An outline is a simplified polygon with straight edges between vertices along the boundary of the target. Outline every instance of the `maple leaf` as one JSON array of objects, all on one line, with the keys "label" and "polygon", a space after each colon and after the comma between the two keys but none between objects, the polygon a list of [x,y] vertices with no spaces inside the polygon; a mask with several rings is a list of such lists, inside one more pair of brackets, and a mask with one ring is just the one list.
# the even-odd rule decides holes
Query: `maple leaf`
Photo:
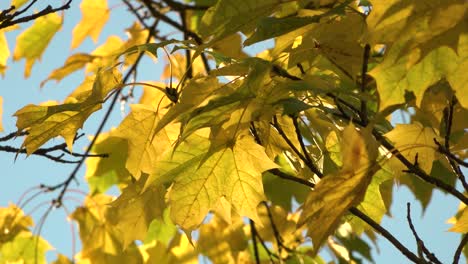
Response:
[{"label": "maple leaf", "polygon": [[465,0],[452,0],[442,1],[432,0],[428,1],[422,0],[412,0],[406,1],[393,0],[389,1],[372,1],[372,11],[366,20],[368,27],[368,35],[369,41],[373,44],[387,44],[391,45],[395,42],[400,41],[406,41],[405,45],[399,53],[398,56],[406,53],[410,53],[412,49],[417,49],[422,53],[420,58],[424,58],[427,53],[442,46],[447,46],[456,51],[457,49],[459,35],[463,34],[468,26],[467,8]]},{"label": "maple leaf", "polygon": [[22,210],[16,206],[10,203],[9,207],[4,208],[0,208],[0,249],[2,246],[4,241],[9,241],[12,239],[18,234],[23,231],[27,231],[33,224],[32,218],[30,216],[26,216]]},{"label": "maple leaf", "polygon": [[109,18],[110,12],[107,6],[107,0],[83,0],[80,5],[80,8],[82,12],[82,20],[77,24],[73,30],[73,37],[71,45],[72,49],[73,49],[79,46],[88,35],[96,42],[102,29]]},{"label": "maple leaf", "polygon": [[226,222],[219,217],[215,215],[208,224],[203,224],[200,228],[200,237],[197,244],[197,249],[201,253],[209,257],[213,263],[235,263],[235,256],[247,247],[246,238],[243,228],[243,223],[241,218],[237,217],[231,224]]},{"label": "maple leaf", "polygon": [[[308,234],[312,239],[314,246],[314,254],[316,254],[329,235],[331,235],[340,223],[341,217],[346,213],[348,209],[359,204],[364,199],[367,188],[370,183],[372,176],[376,170],[376,166],[372,162],[375,158],[371,151],[366,150],[372,146],[366,146],[364,138],[360,133],[358,133],[353,125],[349,125],[345,129],[343,133],[342,149],[343,157],[342,161],[343,165],[339,172],[335,174],[325,176],[315,187],[308,196],[302,207],[302,213],[298,222],[298,227],[307,224],[308,228]],[[320,224],[320,228],[316,227]]]},{"label": "maple leaf", "polygon": [[56,69],[51,73],[49,75],[46,80],[42,81],[40,85],[42,88],[46,82],[50,80],[55,80],[58,82],[67,76],[76,71],[82,68],[88,63],[92,62],[95,57],[91,55],[83,53],[79,53],[73,55],[68,58],[67,59],[62,67]]},{"label": "maple leaf", "polygon": [[122,235],[118,237],[121,241],[124,250],[135,240],[144,240],[149,226],[153,219],[160,218],[162,217],[165,206],[164,198],[165,190],[162,186],[152,186],[148,188],[142,193],[141,190],[145,181],[142,178],[138,183],[130,185],[123,189],[121,195],[114,201],[110,205],[114,215],[112,224],[120,231]]},{"label": "maple leaf", "polygon": [[439,137],[435,133],[433,129],[429,127],[424,127],[419,123],[415,123],[413,124],[399,124],[391,131],[385,134],[386,137],[393,142],[395,147],[404,157],[410,161],[416,162],[417,158],[417,163],[421,169],[430,174],[435,156],[437,146],[434,141],[434,139],[440,141]]},{"label": "maple leaf", "polygon": [[3,77],[4,76],[6,68],[7,68],[7,62],[10,55],[10,50],[8,46],[7,40],[4,33],[4,30],[0,30],[0,73]]},{"label": "maple leaf", "polygon": [[122,245],[120,242],[121,233],[110,223],[106,221],[106,218],[112,218],[114,216],[113,211],[109,211],[107,206],[113,199],[109,196],[101,194],[99,195],[95,195],[91,197],[87,197],[83,206],[79,207],[71,214],[70,218],[76,221],[79,226],[79,234],[83,244],[82,257],[86,257],[94,252],[116,255],[122,252]]},{"label": "maple leaf", "polygon": [[164,158],[156,165],[157,170],[151,174],[146,185],[147,187],[154,182],[165,182],[174,180],[174,184],[169,194],[169,202],[171,206],[171,214],[175,223],[180,225],[185,230],[193,230],[202,222],[209,210],[215,208],[219,199],[223,197],[230,203],[235,211],[254,220],[258,220],[256,209],[258,203],[264,199],[261,172],[277,167],[266,155],[262,147],[254,143],[252,139],[246,136],[241,136],[232,148],[228,146],[221,146],[208,157],[206,153],[210,148],[210,143],[207,138],[194,134],[181,143],[175,151]]},{"label": "maple leaf", "polygon": [[99,109],[106,95],[120,84],[120,74],[114,70],[109,70],[100,73],[84,82],[84,84],[67,98],[64,104],[55,104],[47,106],[28,105],[19,110],[14,114],[18,119],[16,125],[19,130],[28,130],[28,134],[24,140],[23,145],[26,149],[27,153],[31,154],[47,141],[59,135],[63,137],[69,149],[72,150],[73,141],[77,131],[91,114]]},{"label": "maple leaf", "polygon": [[207,10],[203,16],[198,31],[203,37],[214,36],[212,42],[221,39],[230,34],[240,31],[245,27],[250,26],[263,16],[266,16],[274,11],[281,4],[281,0],[262,0],[264,1],[250,0],[235,1],[233,0],[221,0],[216,3],[216,5]]},{"label": "maple leaf", "polygon": [[107,154],[109,157],[86,159],[86,164],[87,168],[85,177],[90,186],[91,193],[98,192],[103,193],[114,184],[122,183],[124,184],[130,182],[130,174],[126,168],[125,165],[127,158],[128,149],[126,140],[118,137],[113,136],[115,130],[111,131],[112,132],[100,134],[96,142],[91,150],[91,153],[100,155]]},{"label": "maple leaf", "polygon": [[43,53],[51,40],[61,27],[62,26],[63,18],[54,12],[45,16],[40,17],[34,21],[33,25],[24,31],[17,37],[17,41],[13,56],[13,60],[18,60],[22,58],[26,59],[24,75],[26,79],[30,76],[32,67],[36,60],[40,59]]},{"label": "maple leaf", "polygon": [[34,236],[28,231],[22,231],[15,236],[13,240],[6,243],[1,246],[0,251],[0,263],[21,263],[30,264],[34,263],[43,264],[47,263],[45,256],[47,251],[52,249],[51,245],[47,241],[40,237]]},{"label": "maple leaf", "polygon": [[179,127],[176,125],[170,125],[154,134],[154,132],[162,115],[152,107],[143,105],[132,105],[130,114],[124,120],[117,129],[113,135],[127,140],[128,144],[128,156],[126,162],[126,168],[136,179],[140,178],[141,173],[151,173],[156,163],[159,159],[177,138],[179,133]]}]

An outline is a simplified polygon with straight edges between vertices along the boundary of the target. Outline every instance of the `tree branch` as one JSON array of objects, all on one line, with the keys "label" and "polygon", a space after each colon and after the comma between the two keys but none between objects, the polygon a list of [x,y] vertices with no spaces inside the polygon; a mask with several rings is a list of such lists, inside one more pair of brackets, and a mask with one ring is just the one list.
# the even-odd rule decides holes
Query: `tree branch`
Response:
[{"label": "tree branch", "polygon": [[421,258],[423,258],[423,254],[433,263],[442,264],[433,253],[428,250],[424,243],[420,238],[418,235],[412,222],[411,215],[410,203],[408,201],[407,206],[407,220],[410,228],[416,241],[417,246],[420,259]]},{"label": "tree branch", "polygon": [[49,5],[45,8],[37,13],[14,20],[14,18],[23,13],[31,7],[37,0],[34,0],[24,9],[20,11],[16,12],[11,15],[4,15],[3,20],[1,17],[0,20],[1,20],[0,25],[0,29],[8,27],[14,25],[31,21],[40,17],[53,13],[64,10],[69,9],[71,4],[72,0],[68,0],[65,4],[57,8],[53,8],[53,7]]}]

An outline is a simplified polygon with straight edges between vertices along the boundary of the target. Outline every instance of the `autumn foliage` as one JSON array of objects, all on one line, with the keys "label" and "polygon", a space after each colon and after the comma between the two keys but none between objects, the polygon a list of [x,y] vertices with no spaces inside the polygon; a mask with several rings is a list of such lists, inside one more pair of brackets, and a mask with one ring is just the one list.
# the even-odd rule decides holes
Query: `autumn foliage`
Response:
[{"label": "autumn foliage", "polygon": [[[48,208],[61,208],[76,179],[85,178],[90,190],[85,199],[69,215],[78,228],[81,251],[74,256],[57,255],[57,263],[197,263],[204,257],[212,263],[326,263],[319,250],[327,246],[339,263],[373,262],[371,252],[379,235],[387,240],[410,261],[417,263],[442,263],[419,237],[408,208],[408,223],[418,246],[414,252],[380,224],[392,203],[392,189],[395,184],[407,185],[426,207],[434,189],[440,190],[460,202],[460,212],[451,219],[454,226],[448,231],[462,233],[460,245],[453,249],[453,263],[459,263],[468,238],[467,184],[464,174],[467,164],[468,54],[468,6],[465,0],[377,0],[361,1],[339,0],[199,0],[184,1],[123,0],[118,2],[136,21],[127,29],[128,38],[111,37],[88,53],[75,53],[64,60],[62,67],[44,75],[44,80],[37,88],[63,80],[77,71],[85,71],[85,77],[65,100],[26,105],[15,113],[17,131],[5,131],[0,134],[1,155],[39,155],[53,163],[67,163],[67,156],[78,156],[79,160],[57,185],[40,185],[38,191],[56,194]],[[80,2],[82,18],[72,31],[71,49],[78,48],[88,36],[96,42],[112,11],[106,0],[83,0],[51,1],[50,6],[38,7],[35,0],[13,0],[0,14],[0,74],[9,75],[8,64],[25,59],[25,79],[64,24],[72,2]],[[24,213],[20,205],[11,204],[0,207],[0,263],[46,263],[46,250],[51,249],[46,235],[34,232],[34,220]],[[136,73],[143,57],[149,57],[156,63],[167,63],[163,78],[169,81],[139,79]],[[133,90],[143,91],[122,121],[109,131],[102,129],[110,116]],[[97,131],[82,131],[83,124],[97,111],[105,112]],[[250,56],[243,48],[268,39],[274,47]],[[73,148],[83,134],[92,135],[86,151]],[[405,122],[392,122],[392,115],[403,113],[411,117]],[[179,34],[168,36],[161,34],[161,27],[173,27]],[[10,31],[20,31],[11,48],[6,39]],[[114,185],[121,193],[115,197],[106,193]],[[59,137],[64,143],[50,147],[50,140]],[[21,146],[15,146],[11,139],[24,137]],[[62,150],[66,155],[52,155],[54,150]],[[86,165],[85,176],[77,172]]]}]

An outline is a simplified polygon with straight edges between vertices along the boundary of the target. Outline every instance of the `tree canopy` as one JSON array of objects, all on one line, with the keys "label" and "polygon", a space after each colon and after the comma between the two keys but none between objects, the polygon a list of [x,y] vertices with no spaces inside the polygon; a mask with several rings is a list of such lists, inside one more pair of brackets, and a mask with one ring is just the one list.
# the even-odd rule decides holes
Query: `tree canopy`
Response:
[{"label": "tree canopy", "polygon": [[[0,5],[0,74],[10,75],[8,65],[25,59],[24,78],[30,77],[38,59],[47,64],[48,58],[42,56],[61,33],[71,37],[71,51],[78,49],[88,37],[95,42],[94,50],[74,52],[55,71],[43,73],[43,79],[34,89],[63,82],[80,71],[84,77],[63,101],[53,98],[41,104],[29,104],[17,110],[12,118],[16,118],[16,131],[3,131],[0,135],[1,156],[36,156],[48,159],[52,166],[70,162],[69,173],[54,185],[42,184],[25,193],[22,202],[0,207],[0,263],[46,263],[46,251],[53,249],[40,229],[52,209],[63,209],[77,180],[84,179],[90,187],[78,206],[70,207],[69,217],[77,229],[81,251],[72,256],[57,255],[56,263],[197,263],[203,259],[213,263],[328,263],[319,250],[328,247],[336,263],[374,262],[372,252],[378,247],[377,237],[387,240],[411,263],[444,263],[425,242],[412,220],[411,205],[407,204],[407,224],[417,246],[414,250],[381,224],[384,215],[390,215],[393,185],[406,185],[425,209],[436,189],[454,198],[460,209],[449,221],[454,225],[447,231],[461,233],[450,262],[459,263],[468,253],[467,179],[468,116],[468,6],[465,0],[361,0],[121,0],[111,7],[107,0],[73,0],[55,1],[13,0],[10,4]],[[99,38],[115,8],[125,9],[135,22],[131,25],[117,25],[116,29],[127,32],[127,38],[112,36],[104,40]],[[52,194],[55,198],[47,202],[46,216],[36,221],[22,208],[42,193]],[[144,80],[137,74],[145,57],[155,64],[165,64],[164,74]],[[71,32],[60,32],[70,11],[77,2],[82,16]],[[120,111],[119,105],[128,106],[125,116],[113,129],[105,129],[112,113]],[[83,124],[102,111],[97,131],[83,131]],[[265,41],[273,46],[251,55],[245,49]],[[91,135],[85,151],[75,147],[85,134]],[[408,120],[395,121],[395,115],[408,115]],[[118,187],[118,196],[109,192],[110,187]],[[15,31],[16,39],[8,38]]]}]

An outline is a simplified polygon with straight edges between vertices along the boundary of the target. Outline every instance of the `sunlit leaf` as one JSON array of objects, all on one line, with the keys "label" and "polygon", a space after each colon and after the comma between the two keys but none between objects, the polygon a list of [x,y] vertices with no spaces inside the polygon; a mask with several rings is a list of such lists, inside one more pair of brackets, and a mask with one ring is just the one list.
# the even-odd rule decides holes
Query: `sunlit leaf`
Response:
[{"label": "sunlit leaf", "polygon": [[112,71],[103,71],[91,82],[85,82],[82,93],[73,94],[67,98],[65,104],[57,104],[48,106],[32,105],[28,105],[19,110],[14,115],[18,118],[16,126],[20,130],[28,130],[28,134],[25,139],[23,145],[26,149],[28,154],[32,153],[47,141],[59,135],[63,137],[69,149],[71,150],[77,130],[82,127],[87,118],[94,112],[100,109],[102,102],[107,94],[119,84],[121,76],[118,72]]},{"label": "sunlit leaf", "polygon": [[151,173],[156,163],[164,152],[171,147],[171,144],[176,140],[179,133],[179,127],[174,125],[166,127],[155,135],[154,131],[160,120],[161,114],[151,107],[143,105],[132,105],[130,114],[125,118],[115,132],[115,136],[125,139],[128,143],[128,156],[126,160],[126,168],[137,180],[142,172],[147,173]]},{"label": "sunlit leaf", "polygon": [[[303,212],[300,217],[298,224],[300,226],[307,224],[308,228],[308,234],[312,239],[314,246],[314,253],[316,253],[326,240],[328,236],[332,234],[340,223],[342,217],[350,207],[358,205],[364,198],[368,186],[376,169],[375,164],[371,161],[376,158],[367,149],[372,147],[367,145],[364,138],[356,129],[353,125],[348,125],[343,132],[342,141],[343,165],[340,171],[335,174],[325,176],[315,187],[310,193],[302,207]],[[320,228],[316,228],[319,224]]]},{"label": "sunlit leaf", "polygon": [[43,264],[47,263],[45,256],[46,252],[52,249],[51,245],[41,237],[34,236],[28,232],[19,232],[11,242],[8,242],[3,245],[0,250],[0,263],[13,263],[18,262],[26,264]]},{"label": "sunlit leaf", "polygon": [[217,2],[217,4],[206,11],[202,19],[201,24],[198,29],[200,34],[204,37],[212,36],[218,40],[230,34],[240,31],[262,17],[267,16],[281,4],[281,0],[265,0],[261,1],[255,0],[244,0],[240,1],[228,0],[222,0]]},{"label": "sunlit leaf", "polygon": [[7,40],[5,36],[5,34],[3,30],[0,30],[0,73],[3,77],[4,76],[6,68],[7,68],[7,61],[10,56],[10,50],[8,46]]},{"label": "sunlit leaf", "polygon": [[227,146],[219,148],[210,156],[206,156],[211,144],[206,138],[194,134],[183,142],[176,150],[158,163],[157,170],[150,175],[148,183],[174,180],[175,182],[169,194],[169,202],[172,208],[171,212],[173,220],[186,230],[192,230],[200,224],[210,209],[214,209],[219,199],[223,197],[232,205],[234,210],[240,214],[258,220],[256,209],[258,203],[264,199],[261,173],[266,170],[277,167],[266,155],[261,147],[255,144],[252,139],[246,136],[242,137],[236,141],[234,146]]},{"label": "sunlit leaf", "polygon": [[412,124],[399,124],[391,131],[384,135],[393,142],[395,147],[405,158],[414,163],[417,163],[421,169],[430,174],[432,168],[432,164],[435,158],[435,154],[437,147],[433,139],[439,139],[432,128],[428,127],[424,127],[418,123]]},{"label": "sunlit leaf", "polygon": [[34,21],[33,25],[18,35],[16,46],[14,51],[13,60],[18,60],[24,58],[26,59],[25,70],[24,75],[27,79],[30,75],[32,67],[36,60],[40,59],[47,46],[57,32],[62,27],[63,18],[56,13],[52,13],[45,16],[39,17]]},{"label": "sunlit leaf", "polygon": [[243,221],[239,216],[232,224],[224,222],[219,216],[214,216],[209,223],[203,224],[200,228],[200,237],[198,241],[198,250],[203,254],[209,257],[210,260],[214,263],[235,263],[235,257],[239,251],[244,250],[247,246],[246,237],[243,230]]},{"label": "sunlit leaf", "polygon": [[73,49],[79,46],[83,41],[88,36],[92,38],[94,42],[97,42],[100,33],[105,24],[109,18],[110,12],[107,6],[107,0],[83,0],[80,5],[80,7],[82,14],[82,20],[75,27],[73,31],[73,37],[71,47]]},{"label": "sunlit leaf", "polygon": [[41,88],[47,81],[51,80],[55,80],[58,82],[72,73],[82,68],[88,63],[92,62],[95,57],[91,55],[83,53],[78,53],[69,57],[65,62],[63,66],[59,68],[54,70],[47,78],[47,79],[41,82]]},{"label": "sunlit leaf", "polygon": [[432,50],[444,46],[449,46],[455,51],[457,50],[458,40],[458,36],[467,30],[468,22],[466,12],[467,8],[465,0],[452,0],[442,1],[432,0],[428,1],[422,0],[412,0],[406,1],[393,0],[389,1],[372,1],[372,10],[369,16],[366,20],[369,32],[369,39],[372,44],[391,44],[398,41],[407,41],[404,48],[399,52],[399,56],[417,49],[422,53],[422,58]]},{"label": "sunlit leaf", "polygon": [[464,234],[468,232],[468,210],[466,207],[461,213],[461,214],[456,221],[456,222],[448,231],[461,233]]},{"label": "sunlit leaf", "polygon": [[4,242],[11,241],[18,234],[23,231],[27,231],[33,224],[32,218],[30,216],[26,216],[21,209],[11,203],[9,206],[10,207],[0,208],[0,249]]}]

